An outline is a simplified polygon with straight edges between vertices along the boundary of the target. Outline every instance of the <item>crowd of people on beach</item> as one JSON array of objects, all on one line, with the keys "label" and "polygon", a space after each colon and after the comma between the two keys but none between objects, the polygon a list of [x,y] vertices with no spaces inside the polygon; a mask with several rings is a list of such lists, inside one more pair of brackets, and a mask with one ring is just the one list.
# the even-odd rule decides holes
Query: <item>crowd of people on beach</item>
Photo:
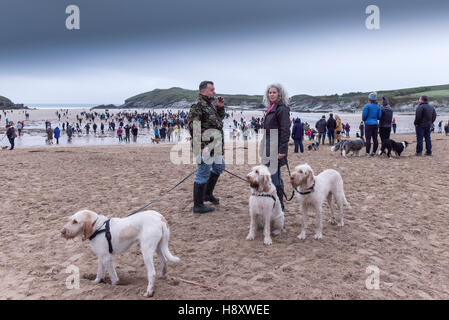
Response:
[{"label": "crowd of people on beach", "polygon": [[164,111],[160,113],[153,111],[139,113],[136,111],[132,112],[122,111],[115,114],[107,111],[100,113],[94,111],[88,112],[84,111],[76,115],[76,121],[71,123],[68,118],[68,110],[59,110],[56,114],[60,122],[53,129],[50,121],[45,121],[45,130],[47,135],[46,144],[53,144],[53,139],[56,139],[56,144],[59,144],[59,137],[65,133],[69,143],[75,134],[79,137],[92,135],[95,137],[116,136],[119,142],[131,142],[131,136],[133,142],[137,142],[138,135],[140,130],[147,130],[147,132],[152,132],[155,140],[172,142],[181,140],[181,130],[185,127],[187,119],[187,114],[183,111],[179,111],[175,113],[170,111]]},{"label": "crowd of people on beach", "polygon": [[[380,107],[377,101],[377,94],[373,92],[368,97],[369,103],[364,106],[361,122],[356,137],[363,139],[366,137],[366,156],[370,157],[375,155],[379,145],[378,140],[379,135],[382,145],[385,141],[390,139],[391,131],[396,135],[397,125],[397,121],[393,114],[393,110],[390,105],[387,97],[382,97],[382,103]],[[295,146],[295,154],[300,149],[302,153],[304,152],[303,141],[306,134],[310,140],[315,141],[316,134],[318,137],[318,143],[324,145],[326,136],[328,137],[329,145],[334,145],[335,141],[340,142],[343,136],[349,137],[350,127],[348,123],[343,124],[341,119],[337,114],[334,119],[334,114],[330,112],[328,120],[324,114],[315,124],[315,128],[312,128],[307,122],[303,124],[299,118],[293,120],[292,136]],[[423,138],[426,142],[426,155],[430,156],[432,153],[432,148],[430,135],[435,131],[436,110],[430,105],[427,96],[421,96],[419,100],[419,105],[416,111],[414,123],[417,140],[416,156],[421,156],[423,151]],[[443,134],[443,119],[438,124],[438,133]],[[449,119],[447,123],[444,127],[445,135],[449,136]],[[371,153],[371,141],[372,140],[373,148]]]},{"label": "crowd of people on beach", "polygon": [[[160,112],[153,111],[143,112],[120,111],[112,114],[108,109],[103,112],[89,111],[83,111],[76,115],[76,121],[70,122],[69,109],[61,109],[55,112],[59,122],[53,128],[51,121],[45,121],[46,144],[58,144],[62,135],[67,135],[67,142],[71,143],[74,136],[80,137],[85,136],[103,137],[108,136],[116,137],[119,143],[137,142],[139,134],[146,130],[146,136],[150,136],[153,142],[177,142],[181,141],[182,132],[186,127],[189,121],[188,112],[181,110],[174,112],[167,110]],[[397,131],[397,122],[387,97],[382,97],[381,107],[377,102],[377,97],[374,92],[369,98],[370,103],[364,107],[361,121],[356,136],[366,140],[366,156],[373,156],[378,148],[378,135],[382,141],[390,138],[391,130],[395,135]],[[316,141],[323,146],[327,137],[330,146],[350,137],[351,127],[348,122],[344,123],[339,115],[331,113],[327,117],[323,115],[313,126],[307,122],[303,123],[298,117],[291,120],[291,137],[294,142],[296,152],[304,152],[303,140],[305,136],[310,141]],[[243,139],[245,141],[253,137],[257,139],[263,131],[262,118],[253,116],[248,120],[242,112],[233,111],[225,113],[225,119],[229,119],[228,125],[229,137],[231,141]],[[7,117],[9,111],[3,110],[3,115],[7,131],[6,135],[10,141],[11,146],[10,150],[14,149],[14,139],[21,136],[25,127],[25,121],[18,121],[16,125]],[[449,136],[449,121],[440,120],[438,124],[438,134]],[[427,132],[421,132],[420,136],[430,142]],[[435,133],[435,124],[431,122],[429,133]],[[29,111],[23,111],[25,118],[29,120]],[[421,148],[417,153],[423,152]],[[371,152],[371,143],[373,148]]]}]

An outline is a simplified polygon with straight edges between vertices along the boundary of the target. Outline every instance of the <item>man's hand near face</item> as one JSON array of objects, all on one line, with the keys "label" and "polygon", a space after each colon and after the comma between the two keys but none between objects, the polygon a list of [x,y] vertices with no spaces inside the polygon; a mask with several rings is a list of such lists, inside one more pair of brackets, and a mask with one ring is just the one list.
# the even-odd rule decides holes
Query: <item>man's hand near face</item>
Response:
[{"label": "man's hand near face", "polygon": [[222,107],[224,107],[224,99],[220,96],[218,97],[217,98],[217,106],[221,108]]}]

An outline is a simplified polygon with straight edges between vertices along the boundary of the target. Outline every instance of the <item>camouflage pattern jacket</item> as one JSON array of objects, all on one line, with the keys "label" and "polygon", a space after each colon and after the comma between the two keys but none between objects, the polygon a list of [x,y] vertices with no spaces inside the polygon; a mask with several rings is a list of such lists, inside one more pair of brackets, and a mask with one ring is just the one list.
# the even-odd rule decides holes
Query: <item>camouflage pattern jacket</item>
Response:
[{"label": "camouflage pattern jacket", "polygon": [[[201,150],[205,148],[208,144],[210,149],[212,149],[210,144],[213,142],[219,144],[215,147],[221,148],[222,154],[224,154],[223,148],[224,144],[223,122],[225,115],[225,108],[217,107],[212,104],[213,99],[207,97],[199,94],[198,100],[196,104],[192,105],[189,115],[189,123],[188,125],[191,137],[192,137],[192,146],[194,142],[193,129],[194,121],[199,121],[201,124],[201,136],[207,129],[216,129],[220,131],[221,135],[221,141],[214,141],[213,137],[209,140],[201,141]],[[211,155],[213,156],[213,152]]]}]

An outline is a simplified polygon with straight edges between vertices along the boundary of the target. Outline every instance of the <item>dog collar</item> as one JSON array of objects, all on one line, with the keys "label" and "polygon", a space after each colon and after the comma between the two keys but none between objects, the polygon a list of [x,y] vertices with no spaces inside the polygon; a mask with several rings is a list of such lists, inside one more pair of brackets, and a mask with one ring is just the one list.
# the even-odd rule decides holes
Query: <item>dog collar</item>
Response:
[{"label": "dog collar", "polygon": [[[112,253],[113,251],[111,239],[112,239],[110,231],[110,219],[109,219],[103,223],[104,224],[100,226],[100,228],[95,231],[89,238],[89,240],[93,240],[97,235],[101,233],[105,233],[105,236],[108,242],[109,249],[109,253],[113,254]],[[105,225],[105,229],[99,230],[101,229],[103,225]]]},{"label": "dog collar", "polygon": [[306,191],[298,191],[298,193],[302,195],[306,195],[312,193],[314,190],[315,183],[314,183],[311,188],[310,188]]},{"label": "dog collar", "polygon": [[254,196],[267,197],[271,197],[273,200],[274,201],[273,208],[274,209],[276,203],[276,199],[273,195],[269,194],[259,194],[254,192],[250,195]]}]

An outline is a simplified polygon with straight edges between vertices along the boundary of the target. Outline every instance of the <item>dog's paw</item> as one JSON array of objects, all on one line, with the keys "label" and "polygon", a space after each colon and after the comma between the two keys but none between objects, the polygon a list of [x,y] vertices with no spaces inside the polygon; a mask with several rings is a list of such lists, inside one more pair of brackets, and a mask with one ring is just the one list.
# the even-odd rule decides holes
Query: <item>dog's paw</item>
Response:
[{"label": "dog's paw", "polygon": [[152,289],[151,291],[147,290],[146,292],[142,293],[142,296],[145,297],[152,297],[154,296],[154,292]]},{"label": "dog's paw", "polygon": [[94,278],[96,279],[92,280],[92,283],[97,284],[101,282],[103,280],[99,278]]},{"label": "dog's paw", "polygon": [[278,235],[281,234],[282,230],[283,229],[276,229],[272,231],[273,236],[274,235]]},{"label": "dog's paw", "polygon": [[327,221],[332,225],[336,225],[337,223],[335,219],[336,218],[331,218]]},{"label": "dog's paw", "polygon": [[305,231],[303,231],[296,237],[301,240],[302,240],[306,239],[306,235]]},{"label": "dog's paw", "polygon": [[272,243],[272,239],[269,237],[265,237],[264,240],[264,244],[267,245],[271,245]]},{"label": "dog's paw", "polygon": [[337,226],[342,227],[344,226],[344,222],[342,221],[340,221],[337,225]]},{"label": "dog's paw", "polygon": [[319,231],[315,233],[314,238],[315,239],[322,239],[322,232]]},{"label": "dog's paw", "polygon": [[118,285],[119,283],[119,279],[117,278],[116,280],[112,280],[111,278],[111,284],[114,285]]},{"label": "dog's paw", "polygon": [[255,239],[255,235],[253,234],[247,234],[249,235],[245,238],[248,240],[254,240]]}]

